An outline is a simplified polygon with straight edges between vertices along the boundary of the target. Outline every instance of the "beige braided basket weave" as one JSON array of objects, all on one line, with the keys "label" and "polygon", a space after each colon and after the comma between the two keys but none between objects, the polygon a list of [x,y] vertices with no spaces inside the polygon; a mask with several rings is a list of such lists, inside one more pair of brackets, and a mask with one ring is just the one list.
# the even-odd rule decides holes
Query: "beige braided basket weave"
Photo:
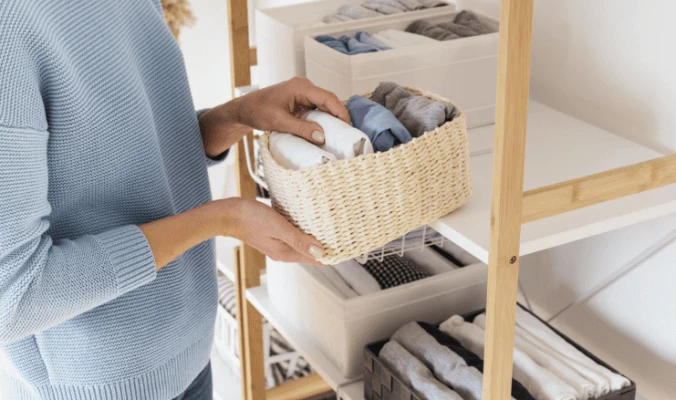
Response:
[{"label": "beige braided basket weave", "polygon": [[[289,170],[279,165],[269,151],[269,132],[262,137],[261,152],[265,176],[270,190],[273,207],[304,232],[315,237],[323,244],[325,252],[321,262],[325,264],[333,264],[359,256],[385,244],[423,225],[431,223],[465,204],[471,195],[472,186],[465,115],[461,112],[455,119],[432,131],[388,151],[337,161],[300,170]],[[419,94],[434,100],[445,102],[450,100],[406,87],[412,94]]]}]

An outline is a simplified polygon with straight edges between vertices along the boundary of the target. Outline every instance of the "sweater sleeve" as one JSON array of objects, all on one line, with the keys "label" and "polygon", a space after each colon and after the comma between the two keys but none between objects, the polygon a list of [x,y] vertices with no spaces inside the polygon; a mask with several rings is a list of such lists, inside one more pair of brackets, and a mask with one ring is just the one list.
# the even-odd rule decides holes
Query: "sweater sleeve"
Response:
[{"label": "sweater sleeve", "polygon": [[65,239],[53,240],[47,233],[51,208],[48,199],[47,131],[0,126],[0,342],[11,342],[49,328],[118,297],[153,280],[156,275],[154,259],[149,245],[140,229],[134,225],[120,226],[100,233]]}]

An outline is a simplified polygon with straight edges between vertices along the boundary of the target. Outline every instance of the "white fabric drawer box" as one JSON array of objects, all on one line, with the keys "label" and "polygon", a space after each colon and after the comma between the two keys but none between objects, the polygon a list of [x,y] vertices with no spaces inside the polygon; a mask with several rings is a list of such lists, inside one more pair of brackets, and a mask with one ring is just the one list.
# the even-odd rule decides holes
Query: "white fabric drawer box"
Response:
[{"label": "white fabric drawer box", "polygon": [[[498,43],[498,21],[474,12],[482,21],[495,29],[495,33],[487,34],[412,47],[406,47],[349,56],[334,50],[313,39],[318,35],[306,36],[305,43],[306,76],[315,84],[337,94],[339,98],[346,99],[355,94],[372,92],[381,81],[388,81],[436,93],[451,100],[466,114],[468,129],[494,123],[496,95]],[[404,30],[410,21],[382,21],[368,25],[368,29],[358,28],[339,28],[325,34],[336,37],[342,35],[353,35],[361,29],[373,34],[386,29]],[[450,21],[457,12],[443,13],[424,19],[434,24]]]},{"label": "white fabric drawer box", "polygon": [[[485,307],[487,271],[485,264],[477,264],[453,270],[404,285],[363,296],[345,299],[335,292],[317,267],[295,264],[279,263],[268,259],[267,270],[267,285],[272,304],[298,329],[308,334],[325,355],[331,359],[347,378],[353,378],[362,374],[363,348],[368,343],[389,337],[400,327],[409,321],[423,321],[435,323],[452,314],[463,314]],[[427,268],[429,273],[436,272]],[[446,262],[442,257],[439,262]]]},{"label": "white fabric drawer box", "polygon": [[305,76],[305,67],[303,37],[308,36],[316,36],[340,30],[369,30],[371,25],[384,21],[390,21],[399,22],[405,26],[410,22],[441,14],[451,14],[455,9],[455,5],[449,3],[449,6],[401,13],[378,17],[328,24],[320,24],[325,16],[337,13],[338,9],[345,4],[363,4],[366,0],[325,0],[257,10],[255,27],[257,51],[257,71],[260,86],[264,87],[284,81],[296,76]]}]

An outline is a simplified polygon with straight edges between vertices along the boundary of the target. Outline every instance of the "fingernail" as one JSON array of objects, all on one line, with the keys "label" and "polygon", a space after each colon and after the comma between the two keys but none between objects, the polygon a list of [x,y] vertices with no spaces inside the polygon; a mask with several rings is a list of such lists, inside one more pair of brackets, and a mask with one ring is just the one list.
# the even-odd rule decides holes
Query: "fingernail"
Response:
[{"label": "fingernail", "polygon": [[316,142],[321,143],[323,144],[325,140],[325,136],[323,132],[319,131],[316,131],[312,133],[312,137]]},{"label": "fingernail", "polygon": [[311,245],[309,249],[309,253],[317,260],[323,257],[324,252],[321,248],[317,246]]}]

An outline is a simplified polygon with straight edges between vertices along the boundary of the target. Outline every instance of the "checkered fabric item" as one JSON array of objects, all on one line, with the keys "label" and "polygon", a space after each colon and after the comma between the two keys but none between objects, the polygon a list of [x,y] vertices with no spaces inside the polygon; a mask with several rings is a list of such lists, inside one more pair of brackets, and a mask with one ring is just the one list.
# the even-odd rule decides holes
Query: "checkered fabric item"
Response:
[{"label": "checkered fabric item", "polygon": [[430,276],[416,265],[397,255],[391,255],[383,258],[383,262],[376,260],[370,260],[363,266],[374,278],[378,283],[382,289],[386,289],[404,284]]}]

